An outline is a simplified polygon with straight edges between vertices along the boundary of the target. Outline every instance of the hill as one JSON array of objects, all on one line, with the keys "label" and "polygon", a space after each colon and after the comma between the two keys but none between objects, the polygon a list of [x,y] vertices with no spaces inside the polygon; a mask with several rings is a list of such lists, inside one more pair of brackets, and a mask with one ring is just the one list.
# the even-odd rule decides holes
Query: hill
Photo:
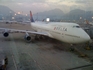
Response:
[{"label": "hill", "polygon": [[38,20],[41,20],[46,18],[55,19],[60,19],[64,14],[62,10],[58,9],[52,9],[52,10],[41,12],[37,13],[39,14],[34,14],[34,18],[37,19],[38,16]]},{"label": "hill", "polygon": [[[37,20],[35,19],[42,20],[47,18],[51,18],[49,19],[54,21],[55,20],[59,21],[60,20],[80,20],[80,17],[82,17],[82,19],[86,19],[90,21],[92,21],[93,20],[92,16],[93,18],[93,11],[86,11],[79,9],[75,9],[70,11],[70,12],[66,14],[65,15],[63,11],[57,8],[55,9],[54,9],[47,11],[42,12],[38,12],[38,14],[33,14],[34,19]],[[15,12],[13,11],[9,8],[5,6],[0,5],[0,18],[1,20],[3,16],[5,18],[3,19],[10,20],[11,20],[12,16],[14,16]],[[30,16],[26,17],[22,15],[17,15],[16,14],[15,19],[18,20],[20,19],[22,22],[23,19],[21,18],[25,18],[24,17],[28,19],[31,17],[28,17]]]},{"label": "hill", "polygon": [[72,10],[68,13],[65,15],[64,14],[64,19],[65,19],[69,20],[67,19],[72,20],[79,20],[81,16],[82,18],[83,19],[92,20],[93,12],[93,11],[86,11],[79,9],[76,9]]},{"label": "hill", "polygon": [[16,13],[9,8],[5,6],[0,5],[0,18],[4,17],[8,18],[13,15]]}]

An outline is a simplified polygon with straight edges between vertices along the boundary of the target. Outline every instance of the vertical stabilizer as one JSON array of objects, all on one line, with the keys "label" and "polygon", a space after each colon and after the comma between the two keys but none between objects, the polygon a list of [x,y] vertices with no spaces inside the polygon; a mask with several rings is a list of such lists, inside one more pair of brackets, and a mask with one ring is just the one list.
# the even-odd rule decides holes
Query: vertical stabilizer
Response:
[{"label": "vertical stabilizer", "polygon": [[32,12],[30,10],[30,18],[31,22],[34,22],[33,15],[32,17]]}]

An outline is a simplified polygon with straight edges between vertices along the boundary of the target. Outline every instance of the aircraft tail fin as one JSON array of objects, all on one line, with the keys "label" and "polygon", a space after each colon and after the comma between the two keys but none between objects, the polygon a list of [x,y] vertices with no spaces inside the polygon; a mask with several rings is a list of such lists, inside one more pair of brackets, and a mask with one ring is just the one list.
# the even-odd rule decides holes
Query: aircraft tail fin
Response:
[{"label": "aircraft tail fin", "polygon": [[30,12],[30,21],[33,22],[34,22],[33,16],[31,10]]}]

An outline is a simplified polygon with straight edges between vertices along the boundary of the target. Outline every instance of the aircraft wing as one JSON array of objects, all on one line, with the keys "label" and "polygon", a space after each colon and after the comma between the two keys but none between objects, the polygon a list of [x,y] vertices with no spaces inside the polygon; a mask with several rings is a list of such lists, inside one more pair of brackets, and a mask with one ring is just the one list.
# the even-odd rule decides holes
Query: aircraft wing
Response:
[{"label": "aircraft wing", "polygon": [[14,29],[4,28],[0,28],[0,33],[8,32],[9,33],[24,33],[37,34],[44,35],[48,36],[48,33],[44,32],[46,33],[42,32],[38,32],[26,30],[22,30]]}]

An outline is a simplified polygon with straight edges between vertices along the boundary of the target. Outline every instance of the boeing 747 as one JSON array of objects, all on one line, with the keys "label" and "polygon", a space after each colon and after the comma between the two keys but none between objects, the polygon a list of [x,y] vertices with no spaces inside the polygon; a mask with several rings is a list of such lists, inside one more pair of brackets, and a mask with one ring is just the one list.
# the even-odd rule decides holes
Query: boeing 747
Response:
[{"label": "boeing 747", "polygon": [[30,33],[33,34],[47,36],[51,38],[53,38],[61,41],[64,42],[72,44],[82,43],[87,42],[90,40],[90,36],[77,24],[75,23],[61,22],[35,22],[33,19],[33,17],[31,12],[30,10],[31,22],[31,28],[35,30],[35,31],[20,30],[16,29],[1,28],[0,29],[1,30],[3,30],[3,32],[2,32],[4,37],[8,37],[9,35],[9,33],[19,33],[17,32],[21,33],[25,33],[26,35],[25,34],[25,38],[27,41],[31,41],[32,39],[30,35],[29,36]]}]

